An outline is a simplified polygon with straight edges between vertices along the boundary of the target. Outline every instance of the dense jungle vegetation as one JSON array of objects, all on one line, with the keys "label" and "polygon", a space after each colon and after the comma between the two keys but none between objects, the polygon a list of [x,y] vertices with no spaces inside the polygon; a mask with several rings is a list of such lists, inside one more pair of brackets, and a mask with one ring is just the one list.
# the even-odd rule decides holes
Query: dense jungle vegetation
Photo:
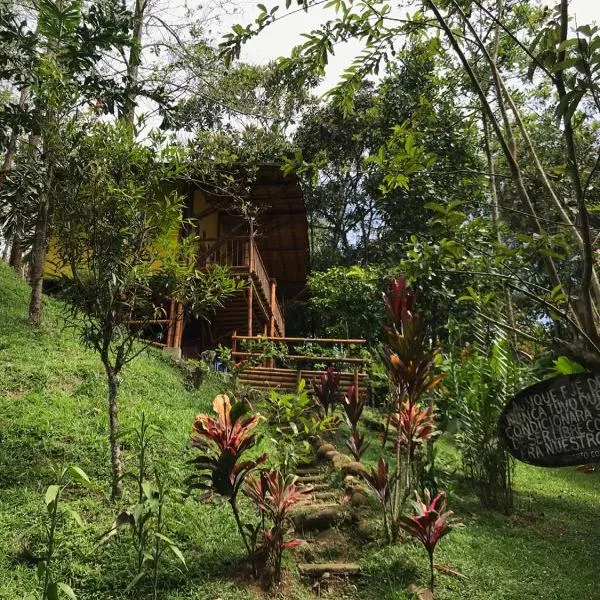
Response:
[{"label": "dense jungle vegetation", "polygon": [[[552,377],[597,371],[600,362],[599,195],[600,159],[600,29],[573,16],[569,0],[550,6],[531,0],[418,0],[394,2],[305,0],[257,6],[252,18],[225,31],[221,24],[233,7],[226,3],[175,7],[161,0],[2,0],[0,4],[0,526],[0,598],[306,598],[321,596],[335,598],[600,598],[596,583],[597,475],[594,464],[550,470],[515,462],[498,437],[498,418],[511,398],[525,387]],[[247,284],[223,265],[198,266],[198,241],[184,211],[186,183],[230,199],[252,233],[259,210],[247,197],[264,163],[300,178],[307,211],[311,264],[306,290],[285,307],[288,336],[366,339],[358,352],[368,365],[368,393],[341,387],[335,347],[320,376],[289,392],[261,392],[240,384],[237,376],[250,366],[221,349],[222,374],[212,359],[177,362],[141,340],[149,322],[165,316],[159,297],[175,298],[186,309],[181,318],[206,320]],[[301,11],[315,15],[315,26],[292,52],[267,64],[255,64],[242,53],[248,44]],[[337,46],[355,43],[358,56],[326,95],[316,94]],[[287,362],[283,347],[265,342],[256,361]],[[51,298],[45,294],[44,279],[50,269],[57,275]],[[315,345],[303,351],[319,357],[329,350]]]}]

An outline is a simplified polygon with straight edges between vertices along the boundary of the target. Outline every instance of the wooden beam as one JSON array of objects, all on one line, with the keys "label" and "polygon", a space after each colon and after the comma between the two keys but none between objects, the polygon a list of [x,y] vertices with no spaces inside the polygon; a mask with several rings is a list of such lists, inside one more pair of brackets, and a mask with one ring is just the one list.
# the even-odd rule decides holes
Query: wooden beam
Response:
[{"label": "wooden beam", "polygon": [[248,296],[247,317],[247,328],[249,337],[253,337],[253,302],[254,284],[252,280],[250,279],[247,292]]},{"label": "wooden beam", "polygon": [[263,340],[285,342],[297,342],[318,343],[327,344],[325,343],[340,344],[354,344],[359,345],[367,343],[365,339],[348,339],[326,338],[311,338],[289,337],[274,337],[270,336],[266,337],[256,336],[236,336],[236,339],[241,340],[247,340],[251,341],[254,340],[259,341]]},{"label": "wooden beam", "polygon": [[[360,358],[352,358],[342,357],[338,358],[334,357],[312,356],[292,355],[287,355],[285,360],[300,361],[323,362],[337,362],[353,364],[365,364],[370,361],[366,359]],[[239,356],[260,356],[262,353],[252,352],[232,352],[232,355]],[[263,340],[266,338],[258,338]]]},{"label": "wooden beam", "polygon": [[270,281],[270,316],[269,329],[268,333],[269,337],[275,337],[275,314],[274,307],[276,303],[276,288],[277,284],[275,279],[272,278]]}]

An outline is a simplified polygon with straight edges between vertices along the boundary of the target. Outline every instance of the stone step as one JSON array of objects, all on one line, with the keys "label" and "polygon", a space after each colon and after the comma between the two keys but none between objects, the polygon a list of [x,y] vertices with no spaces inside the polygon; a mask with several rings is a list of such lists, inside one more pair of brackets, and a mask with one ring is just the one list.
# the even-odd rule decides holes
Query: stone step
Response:
[{"label": "stone step", "polygon": [[323,491],[317,491],[314,496],[317,501],[326,501],[337,499],[340,495],[338,491],[330,490],[325,490]]},{"label": "stone step", "polygon": [[303,505],[293,512],[290,516],[294,524],[295,530],[299,532],[318,531],[322,531],[343,522],[348,516],[348,512],[341,506],[337,503],[331,503],[329,504],[321,504]]},{"label": "stone step", "polygon": [[329,484],[327,483],[318,483],[310,484],[312,483],[309,483],[305,484],[301,484],[297,487],[303,488],[310,489],[308,490],[314,491],[329,490],[330,488]]},{"label": "stone step", "polygon": [[297,483],[303,484],[310,483],[322,482],[325,478],[325,474],[321,473],[317,473],[315,474],[305,474],[297,476]]},{"label": "stone step", "polygon": [[358,575],[361,570],[360,566],[356,563],[303,563],[298,565],[298,568],[301,574],[307,576],[319,577],[328,573],[332,575]]},{"label": "stone step", "polygon": [[413,583],[408,586],[407,590],[409,593],[417,596],[418,600],[433,600],[434,597],[430,589]]},{"label": "stone step", "polygon": [[298,475],[313,474],[317,474],[322,472],[319,466],[313,463],[304,463],[301,465],[297,466],[296,473]]}]

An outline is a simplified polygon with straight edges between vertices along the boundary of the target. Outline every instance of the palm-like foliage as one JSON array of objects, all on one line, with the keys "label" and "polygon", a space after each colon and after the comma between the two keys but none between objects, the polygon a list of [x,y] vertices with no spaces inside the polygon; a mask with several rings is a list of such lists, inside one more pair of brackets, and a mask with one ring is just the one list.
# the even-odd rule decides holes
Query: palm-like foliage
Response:
[{"label": "palm-like foliage", "polygon": [[389,474],[389,466],[383,457],[380,457],[377,467],[372,469],[367,473],[362,475],[363,478],[375,494],[381,505],[386,540],[391,541],[392,535],[389,529],[388,518],[388,513],[390,509],[390,503],[392,495],[392,487],[393,483],[390,479]]},{"label": "palm-like foliage", "polygon": [[451,355],[447,360],[449,396],[456,407],[461,428],[456,437],[458,446],[461,452],[464,470],[475,492],[484,506],[501,510],[507,514],[512,510],[514,502],[512,483],[514,464],[512,459],[502,446],[497,433],[497,424],[500,413],[510,398],[526,383],[525,369],[512,354],[508,340],[504,334],[485,328],[478,320],[475,324],[477,342],[470,348],[462,350],[460,355]]},{"label": "palm-like foliage", "polygon": [[413,401],[436,388],[443,377],[435,372],[437,349],[430,349],[426,342],[424,328],[420,314],[415,310],[416,294],[407,286],[403,276],[399,276],[392,283],[387,292],[383,294],[385,306],[392,321],[392,326],[384,327],[384,347],[383,360],[395,390],[398,400],[406,398]]},{"label": "palm-like foliage", "polygon": [[388,416],[390,425],[396,429],[398,433],[396,440],[402,447],[407,448],[412,451],[416,445],[427,441],[433,437],[437,432],[434,413],[430,406],[423,408],[416,403],[411,403],[407,401],[402,404],[401,411]]},{"label": "palm-like foliage", "polygon": [[434,586],[434,571],[433,562],[434,552],[437,544],[451,529],[449,519],[453,512],[446,510],[446,494],[441,492],[431,500],[429,490],[426,489],[424,502],[416,491],[416,500],[413,504],[417,513],[412,516],[400,515],[398,522],[399,527],[421,542],[428,553],[430,565],[430,585],[432,593]]},{"label": "palm-like foliage", "polygon": [[384,327],[383,361],[387,371],[393,403],[392,414],[388,417],[386,430],[382,440],[385,446],[391,425],[395,428],[396,466],[392,482],[391,518],[392,539],[398,534],[397,521],[410,491],[419,485],[419,470],[415,462],[415,450],[418,444],[432,438],[435,428],[432,408],[421,409],[419,401],[440,385],[443,375],[436,372],[436,361],[439,350],[429,344],[421,316],[416,309],[416,294],[407,285],[404,276],[400,275],[392,283],[383,297],[388,314],[392,322],[390,326]]},{"label": "palm-like foliage", "polygon": [[255,459],[238,462],[243,453],[255,445],[256,436],[253,432],[261,417],[257,413],[244,418],[251,408],[248,402],[238,402],[232,407],[229,397],[225,395],[218,395],[213,402],[213,408],[218,417],[201,414],[197,416],[193,424],[194,436],[191,443],[193,447],[209,452],[194,459],[193,463],[198,473],[190,478],[188,482],[191,488],[201,488],[217,493],[234,501],[245,478],[256,466],[266,460],[266,453]]},{"label": "palm-like foliage", "polygon": [[369,445],[364,435],[359,432],[358,424],[364,408],[365,401],[364,397],[361,397],[359,389],[353,384],[348,389],[342,399],[342,405],[344,409],[346,422],[351,432],[351,437],[346,440],[346,445],[349,449],[356,460],[359,461]]}]

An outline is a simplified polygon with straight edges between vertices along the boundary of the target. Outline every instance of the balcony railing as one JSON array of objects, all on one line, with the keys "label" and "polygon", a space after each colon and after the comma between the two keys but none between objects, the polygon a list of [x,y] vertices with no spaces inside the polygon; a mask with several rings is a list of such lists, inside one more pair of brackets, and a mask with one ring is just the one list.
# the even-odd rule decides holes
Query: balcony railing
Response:
[{"label": "balcony railing", "polygon": [[208,266],[212,264],[217,264],[228,267],[235,273],[247,274],[251,276],[257,291],[261,305],[265,308],[272,333],[276,329],[281,336],[285,334],[283,314],[275,293],[277,283],[269,275],[263,260],[254,239],[246,236],[235,236],[231,237],[202,239],[198,254],[198,260],[199,266]]}]

